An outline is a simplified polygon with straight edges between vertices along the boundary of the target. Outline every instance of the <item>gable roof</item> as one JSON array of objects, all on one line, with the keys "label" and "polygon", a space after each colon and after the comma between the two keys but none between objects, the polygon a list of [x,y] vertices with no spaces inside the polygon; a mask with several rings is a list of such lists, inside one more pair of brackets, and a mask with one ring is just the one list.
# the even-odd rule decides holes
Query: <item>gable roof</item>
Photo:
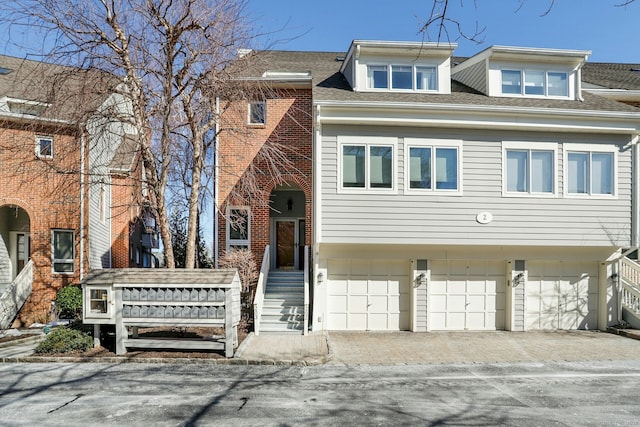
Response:
[{"label": "gable roof", "polygon": [[480,93],[457,81],[452,81],[451,94],[416,93],[384,91],[376,92],[355,92],[340,71],[343,62],[337,58],[344,58],[347,53],[343,52],[276,51],[259,51],[263,64],[256,70],[256,77],[268,70],[292,72],[301,71],[310,71],[312,76],[312,88],[314,102],[341,102],[406,103],[445,104],[481,106],[512,107],[588,111],[631,112],[640,112],[638,108],[600,96],[589,93],[583,93],[584,101],[576,101],[559,99],[490,97]]}]

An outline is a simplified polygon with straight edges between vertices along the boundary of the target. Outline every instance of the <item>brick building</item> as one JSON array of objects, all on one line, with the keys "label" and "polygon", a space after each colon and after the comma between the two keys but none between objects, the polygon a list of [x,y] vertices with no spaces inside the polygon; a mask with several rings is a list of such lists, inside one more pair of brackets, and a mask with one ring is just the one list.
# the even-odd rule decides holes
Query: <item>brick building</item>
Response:
[{"label": "brick building", "polygon": [[112,118],[114,109],[124,108],[125,100],[109,90],[110,77],[94,72],[4,56],[0,56],[0,201],[0,328],[49,321],[57,291],[65,286],[77,284],[89,269],[116,267],[142,266],[150,256],[150,245],[142,245],[141,194],[142,173],[137,164],[136,145],[130,129]]}]

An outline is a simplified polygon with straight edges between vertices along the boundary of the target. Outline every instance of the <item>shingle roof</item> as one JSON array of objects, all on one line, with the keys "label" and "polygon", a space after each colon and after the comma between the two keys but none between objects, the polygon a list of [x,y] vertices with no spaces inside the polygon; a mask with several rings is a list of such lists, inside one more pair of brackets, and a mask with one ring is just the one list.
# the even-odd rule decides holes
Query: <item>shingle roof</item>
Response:
[{"label": "shingle roof", "polygon": [[108,74],[95,70],[88,70],[2,55],[0,55],[0,67],[3,71],[0,75],[0,97],[6,97],[29,101],[33,101],[50,104],[41,117],[65,120],[80,120],[97,108],[111,91],[110,85],[115,81]]},{"label": "shingle roof", "polygon": [[115,152],[112,160],[110,164],[110,168],[112,171],[127,172],[131,170],[135,156],[137,152],[137,142],[136,137],[128,134],[121,137],[122,140]]},{"label": "shingle roof", "polygon": [[640,90],[640,64],[624,63],[591,63],[587,62],[582,69],[582,77],[583,81],[608,88],[613,89]]},{"label": "shingle roof", "polygon": [[146,285],[163,284],[191,284],[195,285],[206,284],[217,284],[228,285],[232,283],[236,274],[236,270],[230,269],[221,269],[217,270],[209,269],[155,269],[130,268],[126,269],[107,269],[93,270],[82,279],[82,284],[100,285],[113,283],[118,284]]},{"label": "shingle roof", "polygon": [[346,52],[269,51],[261,51],[262,64],[257,71],[256,76],[260,76],[265,70],[272,70],[292,72],[311,71],[312,75],[313,95],[314,101],[355,101],[442,104],[475,105],[540,108],[544,109],[587,110],[619,112],[640,112],[638,108],[589,93],[583,93],[584,101],[559,100],[554,99],[514,98],[489,97],[453,80],[451,94],[405,93],[389,92],[354,92],[339,70],[343,63],[335,58],[344,57]]}]

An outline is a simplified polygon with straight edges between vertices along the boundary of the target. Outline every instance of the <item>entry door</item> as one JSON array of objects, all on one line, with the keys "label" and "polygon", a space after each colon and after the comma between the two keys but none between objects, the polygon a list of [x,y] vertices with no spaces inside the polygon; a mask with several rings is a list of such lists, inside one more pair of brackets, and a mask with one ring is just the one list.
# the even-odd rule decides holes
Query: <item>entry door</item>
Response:
[{"label": "entry door", "polygon": [[276,220],[275,225],[276,262],[276,268],[281,269],[293,269],[297,268],[297,254],[296,250],[297,244],[297,220]]}]

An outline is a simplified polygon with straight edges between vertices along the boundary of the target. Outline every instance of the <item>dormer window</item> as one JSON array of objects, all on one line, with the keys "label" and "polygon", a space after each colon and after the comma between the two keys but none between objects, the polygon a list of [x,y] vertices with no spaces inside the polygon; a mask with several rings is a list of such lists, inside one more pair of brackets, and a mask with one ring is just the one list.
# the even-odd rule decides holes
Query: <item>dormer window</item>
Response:
[{"label": "dormer window", "polygon": [[501,82],[502,94],[508,96],[535,96],[558,97],[564,98],[569,97],[568,73],[555,71],[519,69],[503,69],[501,72]]},{"label": "dormer window", "polygon": [[437,91],[437,70],[435,66],[423,66],[411,65],[394,64],[390,65],[367,65],[367,89],[385,89],[415,91]]}]

